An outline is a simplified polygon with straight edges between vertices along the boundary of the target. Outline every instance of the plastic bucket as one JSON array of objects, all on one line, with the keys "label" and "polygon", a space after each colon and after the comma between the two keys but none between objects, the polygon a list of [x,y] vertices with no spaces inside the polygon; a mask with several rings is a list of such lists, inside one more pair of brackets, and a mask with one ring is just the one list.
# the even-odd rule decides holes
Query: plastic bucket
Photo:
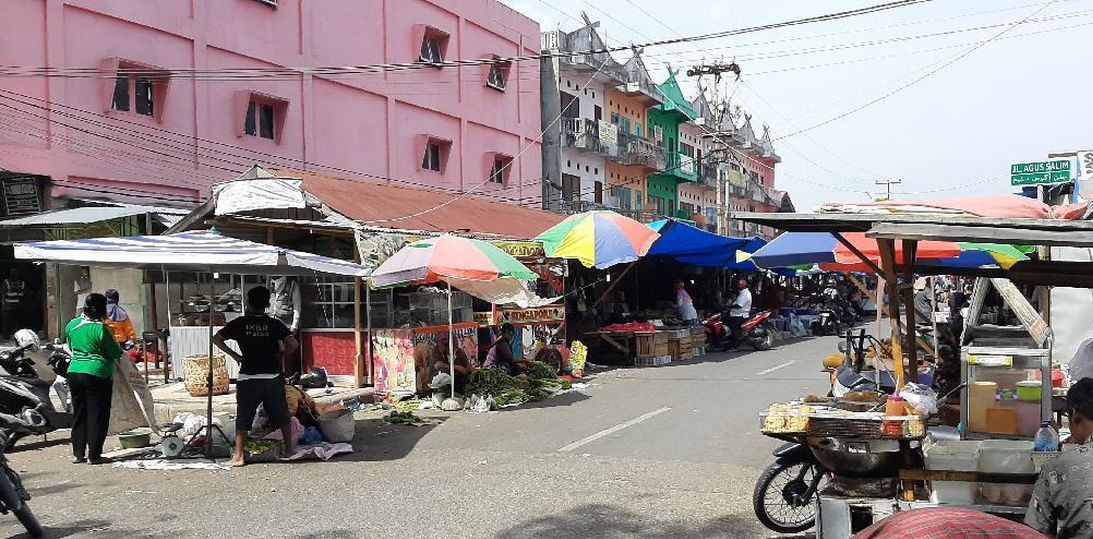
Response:
[{"label": "plastic bucket", "polygon": [[[972,441],[945,441],[931,446],[925,453],[927,470],[969,472],[977,470],[979,457],[979,443]],[[970,482],[933,481],[932,485],[933,491],[932,501],[942,504],[974,505],[977,489],[977,483]]]},{"label": "plastic bucket", "polygon": [[325,440],[332,443],[349,442],[353,440],[355,433],[355,419],[352,411],[347,409],[343,409],[321,415],[318,419],[320,429]]},{"label": "plastic bucket", "polygon": [[1042,387],[1041,382],[1035,381],[1021,381],[1016,384],[1016,390],[1018,399],[1023,402],[1033,402],[1037,403],[1041,402],[1042,394]]}]

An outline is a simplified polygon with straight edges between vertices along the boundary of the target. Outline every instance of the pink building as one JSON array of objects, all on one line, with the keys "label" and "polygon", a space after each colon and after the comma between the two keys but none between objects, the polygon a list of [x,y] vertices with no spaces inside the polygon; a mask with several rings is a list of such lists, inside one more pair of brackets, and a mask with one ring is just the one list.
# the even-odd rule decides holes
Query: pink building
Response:
[{"label": "pink building", "polygon": [[397,182],[455,191],[470,190],[509,202],[539,198],[541,172],[539,62],[396,70],[344,69],[332,75],[330,67],[418,64],[535,54],[539,49],[539,24],[494,0],[154,0],[137,2],[102,0],[21,0],[7,3],[0,21],[0,65],[8,66],[0,76],[0,178],[37,175],[44,207],[56,207],[65,198],[102,198],[146,203],[194,202],[207,194],[212,183],[231,179],[257,161],[348,178]]}]

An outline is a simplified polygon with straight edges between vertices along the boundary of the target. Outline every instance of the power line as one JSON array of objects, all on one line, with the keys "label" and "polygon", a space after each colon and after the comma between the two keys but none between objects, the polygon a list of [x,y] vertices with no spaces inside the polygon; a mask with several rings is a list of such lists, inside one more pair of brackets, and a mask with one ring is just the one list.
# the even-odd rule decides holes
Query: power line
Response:
[{"label": "power line", "polygon": [[[845,19],[921,4],[932,0],[896,0],[890,2],[849,10],[755,26],[661,40],[656,40],[637,45],[617,47],[606,47],[584,51],[562,51],[512,56],[433,62],[404,62],[364,65],[340,66],[200,69],[194,68],[151,69],[145,68],[129,68],[122,70],[128,74],[151,77],[176,76],[184,78],[201,79],[209,75],[218,80],[270,80],[277,77],[296,79],[304,75],[331,77],[356,74],[501,64],[570,56],[576,54],[594,55],[633,49],[702,41],[777,29]],[[6,65],[0,67],[0,76],[27,77],[113,78],[117,76],[118,71],[99,67],[27,67]]]},{"label": "power line", "polygon": [[1023,19],[1009,26],[993,36],[956,56],[908,83],[903,85],[888,93],[874,99],[860,106],[828,119],[780,137],[774,140],[780,140],[811,131],[847,117],[858,112],[883,101],[925,80],[949,66],[959,61],[994,40],[1002,36],[1052,5],[1058,0],[1055,0],[1044,5]]}]

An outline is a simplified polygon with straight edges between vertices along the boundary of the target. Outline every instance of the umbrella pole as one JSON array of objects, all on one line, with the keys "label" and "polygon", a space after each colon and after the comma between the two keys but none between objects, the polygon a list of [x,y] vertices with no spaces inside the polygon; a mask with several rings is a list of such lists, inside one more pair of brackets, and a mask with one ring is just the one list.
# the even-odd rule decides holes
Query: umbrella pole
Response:
[{"label": "umbrella pole", "polygon": [[214,305],[215,289],[214,274],[210,272],[209,287],[208,333],[208,347],[209,355],[207,379],[207,398],[206,433],[207,437],[206,444],[206,457],[212,459],[214,442],[212,425],[213,405],[214,371],[214,367],[215,363],[213,354],[214,350],[213,340],[214,332],[213,314],[215,310]]},{"label": "umbrella pole", "polygon": [[451,381],[451,395],[454,400],[455,397],[455,380],[454,357],[454,332],[453,323],[452,294],[451,285],[449,282],[447,291],[448,313],[448,336],[449,362]]}]

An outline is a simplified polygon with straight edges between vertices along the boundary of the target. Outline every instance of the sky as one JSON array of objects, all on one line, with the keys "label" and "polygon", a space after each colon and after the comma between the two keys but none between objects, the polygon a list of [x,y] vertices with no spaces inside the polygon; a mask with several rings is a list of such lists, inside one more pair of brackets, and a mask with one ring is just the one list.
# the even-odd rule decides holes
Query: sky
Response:
[{"label": "sky", "polygon": [[[755,127],[768,124],[782,163],[777,166],[776,188],[788,190],[799,211],[808,211],[828,201],[864,201],[886,189],[875,181],[901,180],[891,187],[894,199],[931,199],[1010,192],[1009,164],[1043,160],[1051,153],[1093,148],[1093,0],[990,0],[935,0],[922,4],[846,19],[669,46],[648,47],[643,54],[656,82],[666,79],[668,66],[684,70],[701,62],[736,61],[742,69],[742,80],[723,80],[719,92],[752,114]],[[848,10],[881,3],[887,0],[781,0],[764,2],[729,0],[501,0],[539,22],[542,30],[576,30],[583,10],[599,26],[611,46],[705,34]],[[698,80],[678,75],[688,98],[698,94]],[[714,81],[704,79],[708,92]]]}]

